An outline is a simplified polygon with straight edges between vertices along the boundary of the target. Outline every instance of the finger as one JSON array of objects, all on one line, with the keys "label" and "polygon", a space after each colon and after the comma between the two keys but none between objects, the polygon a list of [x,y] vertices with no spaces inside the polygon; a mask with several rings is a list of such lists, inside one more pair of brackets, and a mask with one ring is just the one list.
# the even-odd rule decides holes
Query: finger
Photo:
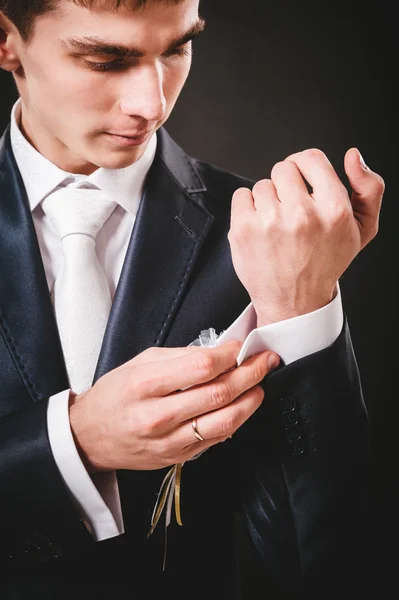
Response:
[{"label": "finger", "polygon": [[[218,443],[225,441],[232,436],[223,436],[217,437],[207,440],[199,441],[192,435],[191,443],[188,444],[180,450],[180,452],[175,455],[171,461],[168,461],[168,464],[183,463],[189,460]],[[188,430],[190,426],[187,424]]]},{"label": "finger", "polygon": [[152,347],[142,352],[132,359],[119,367],[119,369],[131,368],[132,365],[136,366],[149,363],[168,360],[185,356],[186,356],[202,349],[198,346],[187,346],[185,347],[170,348],[160,347]]},{"label": "finger", "polygon": [[260,383],[272,368],[271,360],[275,360],[274,364],[278,363],[279,357],[273,353],[266,351],[255,355],[244,362],[238,367],[223,374],[211,381],[181,392],[170,397],[168,408],[170,415],[166,421],[167,425],[182,423],[197,416],[224,408],[249,389]]},{"label": "finger", "polygon": [[288,160],[277,162],[274,166],[271,173],[271,178],[280,201],[290,206],[296,204],[300,201],[313,204],[313,199],[310,195],[306,184],[298,167],[295,163]]},{"label": "finger", "polygon": [[346,189],[326,155],[320,149],[308,149],[308,150],[289,155],[285,160],[289,161],[296,165],[302,175],[312,188],[312,196],[316,200],[320,197],[324,201],[330,199],[335,202],[341,197],[347,204],[347,194]]},{"label": "finger", "polygon": [[252,192],[256,211],[267,212],[270,216],[279,208],[280,200],[274,184],[271,179],[263,179],[258,181],[257,181],[253,187]]},{"label": "finger", "polygon": [[264,398],[264,390],[259,384],[243,393],[238,397],[233,402],[219,410],[204,414],[197,418],[196,428],[199,434],[204,438],[204,442],[198,442],[193,429],[191,419],[180,426],[176,432],[173,443],[183,448],[189,448],[191,444],[197,442],[197,447],[200,444],[224,440],[232,436],[235,432],[260,406]]},{"label": "finger", "polygon": [[360,230],[363,246],[374,237],[378,230],[379,217],[385,186],[382,177],[367,167],[358,149],[352,148],[346,152],[344,159],[344,168],[352,190],[351,200],[353,212],[361,227]]},{"label": "finger", "polygon": [[147,398],[165,396],[182,389],[207,382],[236,366],[236,359],[243,343],[236,341],[232,341],[215,348],[200,348],[178,357],[140,365],[136,368],[133,363],[131,367],[132,386],[136,391],[141,389]]},{"label": "finger", "polygon": [[255,209],[252,194],[250,189],[242,187],[236,190],[232,196],[231,209],[231,215],[230,220],[231,228],[235,227],[238,224],[242,224],[243,221],[251,217],[255,213]]},{"label": "finger", "polygon": [[236,189],[232,197],[232,211],[235,210],[253,212],[254,210],[253,199],[251,191],[249,188],[243,187]]}]

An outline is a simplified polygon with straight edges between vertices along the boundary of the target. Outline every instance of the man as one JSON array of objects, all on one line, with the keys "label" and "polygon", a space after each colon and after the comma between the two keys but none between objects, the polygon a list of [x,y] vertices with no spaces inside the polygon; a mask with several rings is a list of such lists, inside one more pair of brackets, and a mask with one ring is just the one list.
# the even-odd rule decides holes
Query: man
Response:
[{"label": "man", "polygon": [[[347,152],[344,165],[353,190],[351,199],[322,151],[306,149],[275,165],[269,178],[255,184],[189,157],[171,140],[163,127],[189,74],[192,40],[203,28],[197,0],[130,2],[67,0],[40,1],[0,0],[0,66],[13,74],[20,96],[0,145],[0,362],[1,368],[0,471],[2,573],[0,598],[110,598],[202,597],[230,599],[240,595],[233,518],[243,514],[265,573],[282,591],[316,593],[351,574],[355,581],[367,536],[369,449],[368,422],[347,323],[342,311],[338,280],[358,252],[376,235],[383,190],[383,180],[364,165],[356,148]],[[209,327],[222,334],[210,348],[199,348]],[[163,479],[173,476],[164,496]]]}]

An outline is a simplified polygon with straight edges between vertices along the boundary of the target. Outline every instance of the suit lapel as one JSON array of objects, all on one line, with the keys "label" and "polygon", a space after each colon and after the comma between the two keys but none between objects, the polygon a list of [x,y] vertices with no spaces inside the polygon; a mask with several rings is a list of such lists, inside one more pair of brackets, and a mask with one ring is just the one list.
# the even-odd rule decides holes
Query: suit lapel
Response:
[{"label": "suit lapel", "polygon": [[[205,187],[190,159],[171,139],[162,128],[158,133],[157,155],[151,168],[130,241],[106,330],[94,380],[110,370],[122,364],[150,346],[161,346],[168,334],[200,250],[214,218],[204,207]],[[12,152],[8,127],[0,142],[0,330],[21,378],[33,400],[45,398],[69,386],[59,335],[26,192]]]},{"label": "suit lapel", "polygon": [[188,156],[174,143],[162,128],[158,133],[158,145],[157,154],[149,174],[145,191],[141,202],[114,300],[95,376],[95,380],[105,373],[127,361],[150,346],[161,346],[167,336],[201,247],[214,218],[203,206],[202,200],[205,187]]},{"label": "suit lapel", "polygon": [[43,399],[69,386],[59,337],[39,248],[24,186],[12,152],[8,127],[0,142],[0,331],[21,377],[33,400]]}]

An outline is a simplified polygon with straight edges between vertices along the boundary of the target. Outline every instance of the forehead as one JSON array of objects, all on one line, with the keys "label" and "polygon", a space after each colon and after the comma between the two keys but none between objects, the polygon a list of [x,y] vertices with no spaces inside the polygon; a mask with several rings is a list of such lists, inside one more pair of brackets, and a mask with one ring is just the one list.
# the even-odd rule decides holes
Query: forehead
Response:
[{"label": "forehead", "polygon": [[35,39],[50,37],[54,39],[64,40],[71,36],[100,36],[115,42],[125,42],[133,38],[137,44],[141,36],[145,42],[156,42],[165,43],[168,37],[176,37],[180,32],[183,34],[198,21],[199,0],[151,0],[137,10],[137,0],[127,0],[120,2],[116,0],[61,0],[54,11],[45,13],[37,17],[35,27]]},{"label": "forehead", "polygon": [[77,5],[87,8],[102,6],[106,8],[117,9],[124,7],[136,10],[139,10],[144,8],[151,4],[162,4],[166,5],[177,4],[181,4],[187,0],[66,0],[72,2]]}]

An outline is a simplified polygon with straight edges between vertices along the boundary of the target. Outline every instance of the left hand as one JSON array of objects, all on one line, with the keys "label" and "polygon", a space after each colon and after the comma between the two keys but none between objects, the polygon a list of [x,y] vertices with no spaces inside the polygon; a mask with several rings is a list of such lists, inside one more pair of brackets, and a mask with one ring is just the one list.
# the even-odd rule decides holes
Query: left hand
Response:
[{"label": "left hand", "polygon": [[[356,148],[351,148],[345,154],[344,167],[353,191],[350,197],[326,155],[318,149],[311,149],[293,154],[273,167],[270,178],[258,181],[251,190],[244,188],[237,189],[232,198],[231,227],[228,235],[235,270],[250,296],[258,317],[258,327],[317,310],[331,301],[339,278],[362,248],[372,240],[377,233],[380,209],[385,186],[382,178],[366,166]],[[309,192],[304,180],[311,186],[313,192]]]}]

